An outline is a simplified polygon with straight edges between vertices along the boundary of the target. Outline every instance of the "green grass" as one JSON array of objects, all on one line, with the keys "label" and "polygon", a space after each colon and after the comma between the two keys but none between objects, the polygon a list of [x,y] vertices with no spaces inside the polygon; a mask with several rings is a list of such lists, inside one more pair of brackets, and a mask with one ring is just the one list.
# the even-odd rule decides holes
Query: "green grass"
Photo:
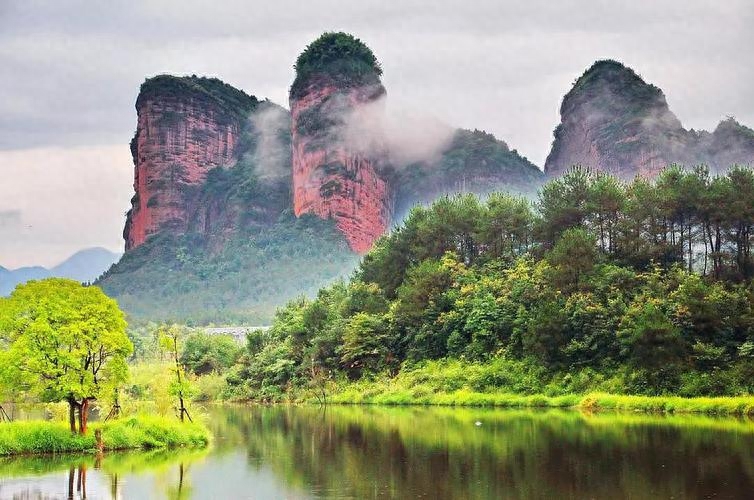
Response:
[{"label": "green grass", "polygon": [[586,411],[615,410],[632,412],[754,416],[754,397],[749,395],[714,397],[683,397],[675,395],[641,396],[620,394],[626,392],[621,373],[608,378],[591,370],[563,375],[543,373],[541,369],[521,361],[498,358],[485,363],[475,363],[458,360],[428,361],[406,368],[394,377],[382,374],[373,379],[335,383],[330,391],[329,402],[343,404],[422,405],[486,407],[577,408]]},{"label": "green grass", "polygon": [[98,428],[102,429],[102,435],[105,450],[116,450],[139,449],[145,450],[160,449],[169,449],[185,447],[199,448],[208,446],[209,440],[209,432],[203,424],[195,423],[181,423],[173,419],[154,417],[134,417],[103,424],[93,424],[86,436],[71,433],[65,423],[36,421],[4,423],[0,425],[0,456],[8,455],[77,452],[91,451],[95,449],[94,431]]},{"label": "green grass", "polygon": [[674,396],[640,396],[594,393],[583,395],[576,394],[555,396],[549,396],[541,394],[527,395],[504,393],[485,393],[462,389],[450,392],[429,393],[421,387],[409,389],[378,390],[374,387],[370,388],[362,384],[354,384],[330,396],[329,402],[341,404],[417,405],[535,408],[576,408],[589,411],[612,410],[652,413],[695,413],[713,415],[725,415],[754,416],[754,397],[748,396],[744,397],[686,398]]}]

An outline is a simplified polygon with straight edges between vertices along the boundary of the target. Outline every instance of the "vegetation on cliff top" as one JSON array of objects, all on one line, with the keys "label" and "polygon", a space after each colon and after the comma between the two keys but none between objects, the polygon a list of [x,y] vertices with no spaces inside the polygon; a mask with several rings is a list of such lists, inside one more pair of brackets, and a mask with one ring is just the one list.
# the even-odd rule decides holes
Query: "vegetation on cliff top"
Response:
[{"label": "vegetation on cliff top", "polygon": [[341,85],[350,87],[371,84],[379,84],[379,78],[382,72],[379,62],[373,52],[359,39],[349,34],[341,32],[326,32],[310,44],[306,48],[298,57],[294,66],[296,76],[290,90],[291,97],[299,97],[316,76],[326,77]]},{"label": "vegetation on cliff top", "polygon": [[184,100],[190,97],[197,97],[203,99],[210,100],[232,115],[244,118],[255,108],[259,101],[255,96],[247,94],[242,90],[236,88],[216,78],[195,76],[177,76],[164,74],[149,78],[142,83],[136,102],[137,110],[143,102],[152,99],[164,99],[169,98]]},{"label": "vegetation on cliff top", "polygon": [[599,391],[639,395],[726,396],[748,395],[754,391],[754,259],[751,252],[754,234],[754,171],[737,166],[727,176],[711,177],[703,167],[689,172],[676,167],[664,171],[654,183],[639,178],[627,185],[611,177],[577,170],[544,186],[534,207],[527,200],[498,194],[483,203],[471,195],[441,199],[429,208],[415,208],[402,226],[380,240],[363,261],[353,280],[321,290],[314,301],[298,300],[278,312],[272,329],[249,336],[247,353],[227,378],[236,396],[271,400],[282,398],[290,388],[327,392],[346,379],[385,379],[429,360],[448,359],[501,364],[470,387],[463,378],[447,377],[445,389],[558,395]]}]

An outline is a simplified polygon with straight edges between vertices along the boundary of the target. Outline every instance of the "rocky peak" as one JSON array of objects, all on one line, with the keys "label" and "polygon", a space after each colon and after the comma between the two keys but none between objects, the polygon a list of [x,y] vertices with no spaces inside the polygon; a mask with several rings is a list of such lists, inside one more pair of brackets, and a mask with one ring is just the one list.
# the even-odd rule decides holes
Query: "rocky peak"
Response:
[{"label": "rocky peak", "polygon": [[292,117],[293,179],[293,195],[294,213],[299,216],[310,212],[324,219],[333,219],[338,227],[345,235],[352,249],[363,253],[370,249],[373,242],[388,229],[392,214],[392,197],[384,157],[372,147],[364,148],[347,140],[347,120],[362,107],[370,105],[386,93],[380,81],[381,69],[372,51],[358,39],[345,33],[325,33],[306,48],[296,61],[296,77],[290,89],[290,105]]},{"label": "rocky peak", "polygon": [[750,163],[754,157],[754,137],[747,128],[732,120],[725,120],[714,133],[687,131],[668,107],[664,94],[659,88],[646,82],[631,69],[616,61],[608,60],[597,62],[576,80],[572,88],[564,97],[560,112],[562,121],[555,130],[552,148],[545,164],[545,173],[555,177],[577,164],[598,170],[606,171],[628,180],[638,175],[652,177],[669,164],[675,163],[691,167],[703,163],[711,167],[713,171],[724,170],[734,163]]},{"label": "rocky peak", "polygon": [[631,69],[616,61],[606,60],[597,62],[578,78],[563,100],[560,112],[562,122],[556,129],[554,142],[545,164],[545,172],[550,175],[559,175],[576,164],[607,171],[629,180],[636,175],[654,175],[668,163],[685,159],[672,154],[686,141],[685,133],[678,119],[669,109],[663,92],[657,87],[647,83]]},{"label": "rocky peak", "polygon": [[138,119],[136,132],[130,146],[135,167],[134,184],[135,193],[124,231],[127,250],[140,246],[150,235],[166,230],[177,235],[186,232],[190,219],[189,208],[199,186],[203,184],[209,171],[217,167],[227,167],[235,163],[237,144],[249,114],[258,104],[257,99],[216,79],[192,76],[184,77],[162,75],[146,80],[142,85],[136,103]]}]

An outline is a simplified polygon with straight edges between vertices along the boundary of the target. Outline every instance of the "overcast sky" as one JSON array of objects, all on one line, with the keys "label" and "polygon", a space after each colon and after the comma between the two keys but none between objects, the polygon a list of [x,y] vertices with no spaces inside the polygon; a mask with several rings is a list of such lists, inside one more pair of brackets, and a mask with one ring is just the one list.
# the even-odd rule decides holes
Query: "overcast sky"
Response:
[{"label": "overcast sky", "polygon": [[559,103],[575,79],[598,58],[616,58],[665,91],[670,106],[687,128],[713,129],[720,119],[729,115],[750,126],[754,125],[754,2],[749,0],[609,1],[544,0],[318,1],[166,1],[0,0],[0,233],[0,265],[11,268],[31,264],[54,265],[81,248],[95,245],[122,251],[122,228],[132,189],[132,166],[128,146],[136,121],[134,102],[143,78],[160,73],[212,75],[259,97],[267,97],[287,107],[287,90],[293,78],[292,64],[300,51],[323,31],[341,30],[355,34],[373,49],[384,69],[383,81],[391,101],[429,114],[452,125],[488,130],[542,168],[558,118]]}]

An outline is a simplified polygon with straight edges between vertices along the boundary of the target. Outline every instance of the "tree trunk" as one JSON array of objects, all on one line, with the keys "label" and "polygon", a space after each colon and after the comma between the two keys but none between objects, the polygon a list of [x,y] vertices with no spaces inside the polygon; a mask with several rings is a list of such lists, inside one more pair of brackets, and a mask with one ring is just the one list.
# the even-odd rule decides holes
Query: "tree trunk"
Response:
[{"label": "tree trunk", "polygon": [[68,398],[69,408],[69,424],[71,433],[77,433],[76,424],[76,410],[77,404],[73,397]]},{"label": "tree trunk", "polygon": [[79,434],[85,435],[87,431],[88,418],[90,398],[84,398],[81,403],[79,407]]},{"label": "tree trunk", "polygon": [[73,500],[74,498],[74,487],[75,469],[72,465],[69,470],[68,481],[68,500]]}]

